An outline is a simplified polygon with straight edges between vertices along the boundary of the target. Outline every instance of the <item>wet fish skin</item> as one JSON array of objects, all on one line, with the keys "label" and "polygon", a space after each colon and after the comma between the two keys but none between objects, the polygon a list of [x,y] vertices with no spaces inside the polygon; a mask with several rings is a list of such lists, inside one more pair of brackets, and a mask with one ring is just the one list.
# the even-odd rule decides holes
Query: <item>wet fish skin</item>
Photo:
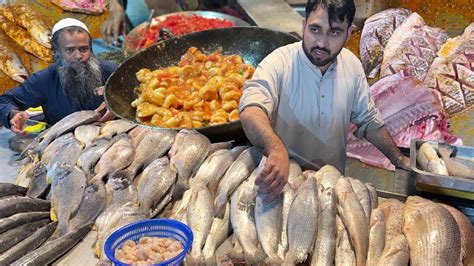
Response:
[{"label": "wet fish skin", "polygon": [[70,249],[75,246],[78,242],[82,240],[84,237],[90,230],[91,225],[87,224],[56,239],[53,241],[49,241],[37,249],[30,252],[12,264],[16,266],[21,265],[46,265],[51,263],[64,254]]},{"label": "wet fish skin", "polygon": [[305,261],[313,246],[317,234],[317,230],[319,206],[317,183],[315,178],[308,178],[297,190],[295,199],[293,201],[290,207],[287,226],[289,249],[286,255],[284,264],[293,264]]},{"label": "wet fish skin", "polygon": [[151,132],[151,129],[144,127],[140,125],[137,125],[136,127],[131,130],[130,131],[128,134],[131,138],[132,140],[132,144],[135,146],[133,147],[138,147],[139,143],[142,141],[145,136]]},{"label": "wet fish skin", "polygon": [[106,176],[114,172],[125,168],[129,166],[135,155],[135,150],[130,138],[127,134],[126,137],[122,138],[118,140],[108,148],[106,152],[101,156],[95,167],[95,175],[92,180],[102,180]]},{"label": "wet fish skin", "polygon": [[438,145],[438,150],[446,166],[449,175],[454,176],[474,179],[474,169],[472,169],[462,164],[457,162],[450,157],[451,154],[453,150],[452,146],[449,147],[445,145]]},{"label": "wet fish skin", "polygon": [[117,119],[119,120],[114,120],[106,122],[104,126],[103,126],[100,131],[100,135],[96,138],[98,139],[103,138],[111,138],[116,135],[118,135],[122,133],[126,133],[136,127],[137,125],[129,121],[121,119]]},{"label": "wet fish skin", "polygon": [[444,161],[439,158],[436,151],[431,145],[430,143],[426,142],[422,144],[418,150],[417,158],[416,159],[423,169],[429,172],[442,175],[449,175]]},{"label": "wet fish skin", "polygon": [[47,168],[51,168],[54,163],[65,162],[71,165],[76,164],[77,160],[82,152],[82,146],[79,141],[75,138],[73,133],[67,133],[57,138],[48,145],[41,157],[41,162],[45,164]]},{"label": "wet fish skin", "polygon": [[214,218],[212,222],[211,228],[207,237],[205,243],[204,247],[202,251],[202,255],[204,256],[205,263],[208,265],[213,265],[217,263],[215,253],[217,249],[226,239],[231,231],[230,218],[230,205],[231,204],[227,203],[224,216],[222,219],[217,217]]},{"label": "wet fish skin", "polygon": [[15,51],[13,46],[10,42],[9,37],[7,37],[3,31],[0,34],[0,69],[11,78],[19,83],[23,83],[27,78],[30,75],[20,59],[19,55]]},{"label": "wet fish skin", "polygon": [[322,192],[325,189],[330,187],[335,188],[337,181],[341,176],[342,175],[339,170],[335,167],[331,165],[325,165],[320,169],[316,172],[315,177],[319,187],[320,185],[320,191],[318,192]]},{"label": "wet fish skin", "polygon": [[49,212],[26,212],[22,213],[18,213],[13,215],[6,218],[0,219],[0,233],[2,233],[19,226],[28,223],[32,222],[49,218]]},{"label": "wet fish skin", "polygon": [[372,208],[371,203],[371,197],[369,192],[368,189],[363,182],[358,179],[353,178],[349,178],[349,180],[353,189],[357,196],[364,210],[367,219],[366,219],[368,223],[370,223],[371,213]]},{"label": "wet fish skin", "polygon": [[377,208],[372,211],[370,220],[369,239],[369,246],[367,258],[367,266],[374,266],[378,265],[378,261],[380,258],[384,248],[385,242],[385,226],[384,213],[379,209]]},{"label": "wet fish skin", "polygon": [[408,265],[410,259],[409,246],[407,240],[403,234],[399,234],[387,243],[383,251],[378,260],[377,265]]},{"label": "wet fish skin", "polygon": [[334,188],[330,187],[327,188],[320,194],[319,199],[320,208],[319,209],[316,241],[315,243],[311,265],[331,265],[335,259],[336,245],[336,196]]},{"label": "wet fish skin", "polygon": [[114,208],[117,206],[121,206],[127,203],[138,204],[138,191],[136,187],[132,183],[125,174],[124,175],[122,171],[114,172],[108,179],[106,186],[106,190],[107,208]]},{"label": "wet fish skin", "polygon": [[237,160],[235,159],[245,150],[249,148],[249,146],[237,146],[233,148],[232,147],[231,151],[233,158],[233,160]]},{"label": "wet fish skin", "polygon": [[288,216],[290,207],[296,195],[296,191],[288,184],[283,188],[282,211],[282,223],[279,243],[278,250],[278,254],[280,258],[284,259],[287,251],[288,251],[288,237],[287,232]]},{"label": "wet fish skin", "polygon": [[92,173],[97,162],[100,158],[113,143],[112,140],[105,139],[101,139],[94,142],[89,146],[85,149],[83,151],[79,157],[77,161],[77,165],[82,168],[86,175],[88,175]]},{"label": "wet fish skin", "polygon": [[25,195],[27,191],[28,190],[24,187],[9,183],[0,183],[0,198],[3,197],[7,196],[20,195]]},{"label": "wet fish skin", "polygon": [[49,186],[46,167],[41,161],[39,161],[35,163],[35,168],[33,169],[31,182],[30,183],[27,194],[26,194],[28,197],[37,198],[43,197],[47,190]]},{"label": "wet fish skin", "polygon": [[25,224],[19,226],[13,229],[8,230],[0,235],[0,254],[6,251],[12,247],[16,244],[23,240],[33,233],[39,228],[45,225],[49,222],[49,219],[43,219],[43,220],[32,222]]},{"label": "wet fish skin", "polygon": [[57,226],[57,222],[53,222],[39,229],[31,235],[0,255],[0,262],[3,264],[9,264],[19,259],[28,253],[29,251],[34,250],[44,243],[53,233]]},{"label": "wet fish skin", "polygon": [[280,196],[275,199],[271,202],[267,204],[263,203],[267,194],[258,194],[255,201],[254,215],[257,231],[257,236],[260,244],[268,257],[265,263],[274,264],[282,264],[282,259],[277,255],[279,241],[281,236],[282,226],[282,197]]},{"label": "wet fish skin", "polygon": [[210,154],[211,154],[219,150],[224,149],[231,149],[234,141],[225,141],[227,142],[223,142],[211,143],[211,147],[209,153]]},{"label": "wet fish skin", "polygon": [[74,135],[77,140],[79,140],[84,147],[88,147],[93,141],[100,133],[101,128],[98,126],[91,124],[87,125],[82,125],[77,127],[74,131]]},{"label": "wet fish skin", "polygon": [[217,192],[217,187],[219,182],[227,170],[234,161],[231,150],[225,149],[221,149],[209,155],[201,165],[193,178],[189,180],[190,186],[192,186],[198,183],[203,183],[208,186],[209,189],[214,196]]},{"label": "wet fish skin", "polygon": [[454,217],[450,214],[448,210],[433,202],[417,196],[409,196],[403,208],[403,231],[408,243],[410,251],[410,259],[412,265],[454,265],[459,263],[461,248],[461,240],[460,231]]},{"label": "wet fish skin", "polygon": [[33,198],[23,197],[10,196],[6,197],[0,199],[0,218],[4,218],[9,216],[15,214],[23,212],[40,211],[49,211],[50,207],[50,201]]},{"label": "wet fish skin", "polygon": [[371,205],[372,209],[374,209],[378,207],[378,197],[376,189],[372,183],[365,183],[366,186],[368,190],[370,195]]},{"label": "wet fish skin", "polygon": [[366,264],[369,241],[368,221],[363,208],[348,178],[342,177],[338,179],[336,184],[337,206],[338,212],[349,234],[356,256],[356,261],[358,266]]},{"label": "wet fish skin", "polygon": [[339,215],[336,215],[336,231],[337,229],[336,238],[336,245],[335,262],[335,266],[339,266],[356,265],[356,258],[355,253],[351,245],[348,232],[341,219]]},{"label": "wet fish skin", "polygon": [[403,233],[402,229],[403,225],[403,208],[404,204],[396,199],[388,199],[380,203],[378,208],[382,211],[384,215],[385,225],[386,230],[385,233],[385,246],[388,246],[388,242],[398,235]]}]

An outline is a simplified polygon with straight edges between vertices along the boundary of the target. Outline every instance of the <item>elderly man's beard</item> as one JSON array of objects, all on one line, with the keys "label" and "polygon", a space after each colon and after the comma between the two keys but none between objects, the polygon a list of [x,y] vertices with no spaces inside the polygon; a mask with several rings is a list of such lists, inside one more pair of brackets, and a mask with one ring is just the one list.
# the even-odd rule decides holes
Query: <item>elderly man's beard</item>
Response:
[{"label": "elderly man's beard", "polygon": [[97,58],[92,55],[84,66],[74,65],[61,58],[57,58],[56,62],[61,84],[64,89],[64,91],[74,106],[79,109],[81,105],[83,105],[94,100],[96,96],[95,89],[100,86],[102,86],[102,78],[100,64]]}]

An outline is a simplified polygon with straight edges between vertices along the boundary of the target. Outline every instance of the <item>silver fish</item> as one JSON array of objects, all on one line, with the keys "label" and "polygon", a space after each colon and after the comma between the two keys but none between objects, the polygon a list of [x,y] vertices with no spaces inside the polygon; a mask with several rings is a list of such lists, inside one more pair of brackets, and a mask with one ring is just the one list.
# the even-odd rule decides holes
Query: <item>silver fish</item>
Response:
[{"label": "silver fish", "polygon": [[281,228],[280,239],[278,249],[278,254],[280,258],[284,259],[286,255],[287,249],[288,251],[288,237],[287,232],[288,216],[291,204],[293,201],[296,195],[296,191],[288,184],[286,184],[283,190],[282,209],[282,224]]},{"label": "silver fish", "polygon": [[335,167],[331,165],[325,165],[320,169],[316,172],[315,176],[318,184],[319,190],[319,192],[321,192],[327,188],[335,188],[337,181],[342,175],[339,170]]},{"label": "silver fish", "polygon": [[378,197],[376,189],[372,183],[365,183],[366,186],[369,192],[371,200],[371,205],[372,209],[374,209],[378,207]]},{"label": "silver fish", "polygon": [[334,188],[329,187],[325,189],[319,197],[319,201],[320,206],[318,218],[317,233],[311,265],[331,265],[335,259],[336,243],[336,197]]},{"label": "silver fish", "polygon": [[230,220],[230,205],[231,204],[227,203],[226,210],[223,219],[216,217],[213,219],[211,228],[207,237],[205,243],[204,247],[202,251],[202,255],[204,256],[205,263],[209,265],[217,263],[215,255],[216,250],[226,239],[231,231]]},{"label": "silver fish", "polygon": [[117,120],[109,121],[105,123],[105,125],[101,128],[100,133],[101,134],[97,137],[98,139],[103,138],[110,138],[116,135],[118,135],[122,133],[125,133],[137,126],[137,125],[126,120],[120,119]]},{"label": "silver fish", "polygon": [[290,159],[288,182],[289,186],[294,190],[297,190],[300,186],[304,182],[306,178],[303,174],[302,170],[298,163],[292,159]]},{"label": "silver fish", "polygon": [[278,247],[282,229],[282,199],[281,195],[268,204],[264,204],[264,200],[267,194],[258,194],[255,201],[256,201],[254,211],[258,239],[260,244],[268,257],[266,263],[275,264],[281,264],[282,262],[281,258],[277,255]]},{"label": "silver fish", "polygon": [[231,150],[225,149],[222,149],[210,154],[202,164],[199,168],[194,177],[189,180],[190,186],[200,183],[207,185],[211,193],[215,196],[217,188],[219,182],[227,170],[234,161]]},{"label": "silver fish", "polygon": [[52,141],[45,150],[42,156],[41,161],[45,164],[47,168],[51,168],[54,163],[58,163],[62,162],[67,163],[71,165],[75,165],[79,157],[82,152],[82,146],[72,133],[68,133],[61,136]]},{"label": "silver fish", "polygon": [[337,229],[336,238],[336,245],[335,262],[335,266],[351,266],[356,265],[356,257],[349,238],[349,234],[340,217],[337,214],[336,219],[336,231]]},{"label": "silver fish", "polygon": [[47,190],[49,186],[47,175],[47,170],[45,165],[40,161],[39,161],[35,163],[34,171],[33,169],[32,175],[31,173],[32,178],[30,182],[27,194],[28,197],[32,197],[37,198],[43,197]]},{"label": "silver fish", "polygon": [[95,173],[94,180],[101,180],[109,174],[114,172],[125,168],[129,166],[135,154],[135,150],[131,141],[129,136],[122,138],[113,144],[101,157],[95,167]]}]

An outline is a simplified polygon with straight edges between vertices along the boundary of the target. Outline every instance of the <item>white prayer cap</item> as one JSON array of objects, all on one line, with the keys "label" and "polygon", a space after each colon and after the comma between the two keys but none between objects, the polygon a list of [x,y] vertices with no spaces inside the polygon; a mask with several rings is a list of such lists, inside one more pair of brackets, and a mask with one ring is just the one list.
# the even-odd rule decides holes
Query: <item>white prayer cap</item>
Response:
[{"label": "white prayer cap", "polygon": [[57,22],[53,27],[52,31],[52,35],[53,35],[58,31],[64,28],[72,26],[76,26],[82,28],[88,32],[89,32],[87,26],[82,22],[76,19],[70,18],[66,18]]}]

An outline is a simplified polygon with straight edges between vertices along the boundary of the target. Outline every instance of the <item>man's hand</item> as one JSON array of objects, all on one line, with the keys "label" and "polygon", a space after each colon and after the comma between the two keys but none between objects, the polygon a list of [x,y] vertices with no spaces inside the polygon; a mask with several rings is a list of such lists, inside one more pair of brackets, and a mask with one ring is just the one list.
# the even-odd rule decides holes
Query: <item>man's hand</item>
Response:
[{"label": "man's hand", "polygon": [[18,112],[15,114],[13,116],[10,121],[10,130],[18,134],[25,135],[26,133],[23,129],[24,126],[27,119],[29,119],[29,116],[27,112],[25,111],[21,111],[23,112]]},{"label": "man's hand", "polygon": [[411,166],[410,158],[405,156],[403,156],[403,157],[400,161],[395,164],[395,167],[400,168],[407,171],[411,171]]},{"label": "man's hand", "polygon": [[103,103],[94,111],[100,112],[99,113],[103,114],[99,120],[98,121],[100,122],[104,122],[109,121],[115,119],[115,115],[111,112],[110,111],[106,106],[105,102],[101,102]]},{"label": "man's hand", "polygon": [[111,45],[118,46],[118,41],[119,35],[123,34],[127,31],[127,26],[124,7],[123,7],[115,0],[111,0],[113,1],[109,1],[109,15],[106,21],[102,25],[101,30],[102,38],[107,45],[113,44]]},{"label": "man's hand", "polygon": [[262,170],[256,179],[255,183],[259,188],[257,192],[264,194],[268,194],[265,198],[264,203],[269,203],[279,196],[283,188],[287,182],[288,177],[289,173],[289,159],[286,150],[282,150],[284,151],[274,152],[269,155]]}]

